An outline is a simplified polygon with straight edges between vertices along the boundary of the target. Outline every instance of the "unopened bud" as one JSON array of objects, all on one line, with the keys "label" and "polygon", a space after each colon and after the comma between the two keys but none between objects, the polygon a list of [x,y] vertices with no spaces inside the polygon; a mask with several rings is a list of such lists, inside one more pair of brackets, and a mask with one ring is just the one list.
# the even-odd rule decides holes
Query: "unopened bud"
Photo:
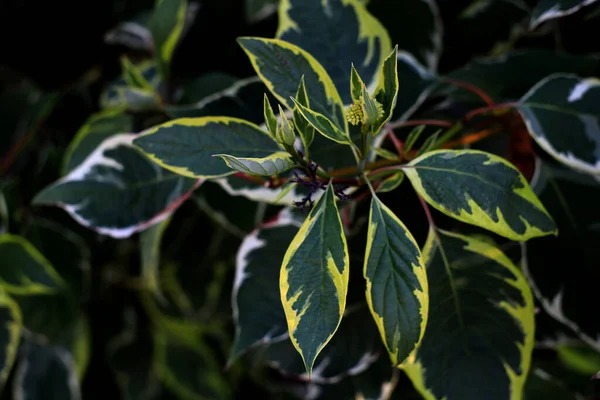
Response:
[{"label": "unopened bud", "polygon": [[290,146],[294,146],[296,136],[294,130],[294,128],[291,122],[285,116],[283,109],[279,105],[280,116],[280,120],[277,127],[277,132],[276,137],[278,142],[284,145]]}]

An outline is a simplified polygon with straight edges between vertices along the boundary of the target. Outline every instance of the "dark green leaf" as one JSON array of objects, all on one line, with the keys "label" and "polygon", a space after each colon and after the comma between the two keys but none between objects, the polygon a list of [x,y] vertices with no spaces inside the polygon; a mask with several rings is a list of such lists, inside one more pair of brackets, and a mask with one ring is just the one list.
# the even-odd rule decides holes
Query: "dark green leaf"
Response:
[{"label": "dark green leaf", "polygon": [[[521,97],[535,84],[549,75],[557,72],[578,74],[582,76],[588,76],[595,75],[595,70],[598,63],[597,59],[589,56],[577,56],[540,49],[514,51],[500,56],[475,59],[466,66],[453,71],[447,77],[470,84],[479,88],[497,102],[510,101]],[[480,98],[463,88],[453,85],[449,85],[441,91],[457,100],[482,102]],[[493,18],[497,18],[497,13]]]},{"label": "dark green leaf", "polygon": [[513,240],[527,240],[531,238],[557,233],[557,228],[554,222],[519,171],[505,160],[492,154],[474,150],[434,150],[411,161],[404,171],[419,195],[428,203],[440,211],[461,221],[478,226]]},{"label": "dark green leaf", "polygon": [[[279,271],[281,267],[281,262],[289,245],[301,226],[302,220],[286,208],[275,220],[265,224],[244,238],[236,256],[236,273],[233,290],[232,301],[234,318],[236,325],[236,334],[230,357],[230,362],[252,347],[261,344],[265,344],[287,337],[286,319],[279,294],[276,289],[279,285]],[[294,349],[294,356],[299,357]]]},{"label": "dark green leaf", "polygon": [[267,93],[268,89],[258,77],[253,77],[245,79],[238,80],[227,88],[210,95],[193,104],[176,105],[165,106],[165,111],[173,118],[195,118],[209,116],[225,116],[243,119],[256,124],[260,124],[264,123],[264,116],[262,104],[258,101],[266,94],[272,105],[275,100],[271,94]]},{"label": "dark green leaf", "polygon": [[393,50],[384,61],[380,74],[379,83],[374,93],[374,98],[383,106],[383,114],[382,118],[378,120],[373,130],[374,134],[379,133],[385,124],[389,121],[392,116],[397,103],[399,85],[398,76],[398,59],[397,46]]},{"label": "dark green leaf", "polygon": [[71,354],[62,348],[46,346],[30,340],[25,343],[22,356],[17,367],[13,384],[13,395],[15,399],[30,400],[81,400],[81,394],[74,361]]},{"label": "dark green leaf", "polygon": [[[593,78],[583,79],[574,75],[554,74],[537,83],[530,91],[521,98],[518,109],[524,119],[530,134],[541,147],[560,162],[578,170],[594,174],[600,174],[600,81]],[[570,132],[566,136],[563,132]]]},{"label": "dark green leaf", "polygon": [[83,162],[87,156],[91,153],[106,139],[117,134],[131,132],[133,129],[133,116],[126,114],[123,110],[117,109],[108,109],[110,110],[101,111],[89,117],[82,127],[78,131],[66,150],[63,159],[63,166],[62,171],[64,175],[70,172],[77,166]]},{"label": "dark green leaf", "polygon": [[443,231],[431,231],[423,250],[429,284],[431,306],[427,327],[421,344],[402,367],[422,395],[428,399],[480,399],[493,400],[521,398],[524,384],[528,373],[534,342],[534,308],[532,294],[522,274],[500,250],[492,245],[476,239]]},{"label": "dark green leaf", "polygon": [[399,52],[397,68],[398,72],[398,79],[400,83],[400,94],[397,98],[396,106],[393,113],[392,121],[403,121],[408,119],[425,100],[434,87],[437,77],[426,69],[415,60],[413,56],[405,52]]},{"label": "dark green leaf", "polygon": [[[598,225],[600,218],[600,209],[596,205],[600,203],[600,186],[597,180],[591,177],[557,165],[553,166],[548,163],[538,160],[534,177],[531,184],[533,189],[555,220],[560,232],[558,237],[550,236],[527,242],[524,247],[523,267],[532,288],[543,308],[549,315],[570,329],[589,345],[600,351],[600,321],[596,318],[592,318],[587,310],[590,303],[595,301],[596,283],[600,278],[600,271],[597,267],[597,261],[600,257],[600,248],[596,245],[600,240],[600,232]],[[565,264],[555,260],[568,260],[569,268],[564,268]]]},{"label": "dark green leaf", "polygon": [[86,242],[79,236],[62,225],[50,220],[36,219],[30,225],[24,236],[49,261],[59,275],[66,282],[76,298],[82,296],[86,297],[88,292],[91,253]]},{"label": "dark green leaf", "polygon": [[7,292],[28,295],[44,293],[53,293],[59,291],[62,287],[64,283],[48,260],[30,243],[24,238],[20,236],[8,234],[2,234],[0,237],[0,284]]},{"label": "dark green leaf", "polygon": [[[277,38],[295,44],[310,53],[328,72],[338,90],[345,105],[352,103],[352,98],[348,89],[350,85],[350,73],[352,62],[369,88],[377,84],[379,69],[384,58],[391,50],[392,46],[386,30],[366,9],[363,5],[355,1],[331,0],[324,2],[320,0],[286,0],[281,2]],[[314,104],[310,104],[314,110],[328,116],[320,110],[314,108]],[[312,103],[313,97],[309,89],[309,97]],[[307,81],[307,88],[311,85]]]},{"label": "dark green leaf", "polygon": [[332,338],[340,323],[345,309],[349,274],[349,256],[345,235],[336,203],[333,186],[332,183],[314,206],[289,246],[283,259],[280,272],[280,286],[281,298],[288,325],[288,329],[292,342],[302,358],[307,372],[310,376],[317,356]]},{"label": "dark green leaf", "polygon": [[289,153],[281,151],[262,158],[235,157],[227,154],[216,154],[213,156],[222,158],[231,169],[250,175],[265,176],[271,176],[278,175],[294,167],[295,163]]},{"label": "dark green leaf", "polygon": [[200,181],[179,176],[161,168],[146,157],[131,144],[136,137],[133,133],[115,135],[104,141],[76,168],[63,178],[41,191],[34,200],[35,204],[57,205],[65,210],[79,223],[102,234],[118,238],[127,237],[169,216],[192,192],[199,185]]},{"label": "dark green leaf", "polygon": [[378,17],[389,32],[393,44],[397,44],[400,49],[411,54],[430,71],[435,72],[442,52],[442,45],[443,25],[436,0],[404,0],[400,1],[370,0],[368,7],[374,15]]},{"label": "dark green leaf", "polygon": [[148,28],[152,34],[154,45],[155,56],[160,74],[165,81],[169,79],[170,75],[170,67],[173,54],[182,34],[185,22],[187,5],[187,0],[157,0],[153,14],[148,24]]},{"label": "dark green leaf", "polygon": [[[293,110],[293,121],[296,129],[300,135],[305,151],[308,152],[309,147],[313,141],[314,137],[314,128],[310,124],[303,116],[296,105]],[[295,99],[298,103],[307,108],[310,109],[310,102],[306,90],[304,79],[302,76]]]},{"label": "dark green leaf", "polygon": [[14,301],[6,294],[4,290],[0,288],[0,321],[2,321],[0,332],[0,390],[2,390],[12,368],[16,357],[20,341],[22,329],[22,322],[20,310]]},{"label": "dark green leaf", "polygon": [[304,119],[310,123],[314,129],[329,139],[341,144],[350,144],[351,140],[347,133],[341,130],[326,116],[309,109],[298,102],[294,98],[295,107],[301,114]]},{"label": "dark green leaf", "polygon": [[260,201],[253,201],[244,196],[236,195],[232,195],[223,189],[216,183],[208,181],[204,183],[194,194],[194,198],[198,206],[209,217],[221,225],[230,233],[242,239],[255,228],[257,213],[261,207]]},{"label": "dark green leaf", "polygon": [[398,365],[411,353],[421,340],[427,323],[429,300],[426,272],[419,247],[409,231],[390,209],[386,206],[373,194],[371,205],[363,271],[366,282],[366,295],[370,310],[389,354],[393,366]]},{"label": "dark green leaf", "polygon": [[140,233],[140,238],[141,276],[142,280],[146,288],[154,294],[159,294],[159,278],[160,256],[160,251],[163,234],[171,219],[165,219]]},{"label": "dark green leaf", "polygon": [[257,126],[241,119],[225,117],[201,117],[199,118],[187,118],[170,121],[146,130],[133,140],[133,144],[141,149],[157,164],[180,175],[199,178],[212,178],[225,176],[234,173],[223,160],[213,156],[217,154],[227,154],[237,157],[264,157],[281,150],[277,143],[264,131]]},{"label": "dark green leaf", "polygon": [[281,40],[249,37],[237,38],[240,45],[246,53],[257,73],[279,101],[289,109],[293,109],[291,98],[295,96],[299,84],[303,77],[306,91],[311,103],[311,108],[314,112],[324,115],[330,119],[340,131],[347,132],[347,125],[344,115],[343,104],[337,89],[324,67],[310,54],[302,48]]},{"label": "dark green leaf", "polygon": [[405,174],[401,170],[385,178],[377,188],[376,191],[378,193],[383,193],[392,191],[399,187],[402,182],[403,182]]},{"label": "dark green leaf", "polygon": [[154,348],[155,356],[154,365],[160,378],[167,387],[182,399],[189,400],[204,400],[221,399],[225,400],[231,398],[231,389],[224,380],[220,366],[216,362],[214,352],[207,346],[202,343],[196,343],[193,347],[178,340],[175,336],[160,331],[155,333],[155,344]]}]

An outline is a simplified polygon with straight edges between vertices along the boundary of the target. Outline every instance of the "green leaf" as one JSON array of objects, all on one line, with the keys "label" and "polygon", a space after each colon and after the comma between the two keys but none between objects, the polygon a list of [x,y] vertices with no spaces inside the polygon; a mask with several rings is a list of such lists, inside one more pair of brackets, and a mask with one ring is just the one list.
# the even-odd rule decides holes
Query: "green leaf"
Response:
[{"label": "green leaf", "polygon": [[398,155],[386,149],[382,148],[374,148],[373,151],[379,156],[387,160],[398,160]]},{"label": "green leaf", "polygon": [[159,294],[160,287],[159,282],[160,252],[162,238],[165,230],[169,224],[171,219],[167,218],[140,233],[139,241],[140,239],[141,275],[146,289],[155,294]]},{"label": "green leaf", "polygon": [[245,9],[245,13],[246,21],[250,24],[256,23],[268,17],[273,14],[277,11],[277,0],[244,0]]},{"label": "green leaf", "polygon": [[523,400],[577,400],[581,398],[569,387],[556,376],[550,374],[541,368],[536,368],[534,364],[530,373],[527,379],[523,395]]},{"label": "green leaf", "polygon": [[[600,80],[593,78],[583,79],[574,75],[560,74],[555,74],[545,78],[534,86],[519,102],[518,110],[522,115],[530,134],[541,147],[557,160],[571,167],[587,173],[600,174],[600,99]],[[569,136],[565,134],[568,130]]]},{"label": "green leaf", "polygon": [[38,193],[33,202],[38,205],[55,205],[62,208],[79,223],[102,234],[117,238],[124,238],[145,229],[169,216],[180,204],[188,198],[201,181],[179,176],[159,167],[133,146],[132,142],[137,136],[133,134],[117,134],[104,141],[76,168],[67,175]]},{"label": "green leaf", "polygon": [[128,87],[113,87],[100,98],[101,108],[105,110],[114,109],[120,109],[124,108],[133,112],[156,111],[161,109],[161,101],[159,97],[154,91],[150,91],[143,89]]},{"label": "green leaf", "polygon": [[[224,178],[215,179],[214,182],[220,185],[222,189],[232,196],[242,196],[254,202],[262,202],[270,204],[277,203],[281,205],[293,205],[293,202],[299,201],[308,193],[304,187],[300,185],[296,185],[293,189],[282,197],[281,193],[284,189],[282,187],[272,188],[260,186],[241,177],[231,175]],[[292,175],[288,173],[284,173],[282,177],[290,178]]]},{"label": "green leaf", "polygon": [[53,221],[38,218],[31,222],[24,236],[49,262],[60,276],[68,285],[68,291],[72,293],[75,298],[86,297],[90,290],[89,286],[90,272],[91,267],[90,263],[91,255],[89,247],[82,237],[70,230],[62,224]]},{"label": "green leaf", "polygon": [[[299,132],[304,147],[304,151],[308,153],[309,146],[312,144],[314,137],[314,128],[310,124],[303,116],[296,105],[293,110],[293,121],[297,131]],[[304,107],[310,109],[310,101],[307,94],[304,81],[304,77],[302,77],[296,95],[295,100]]]},{"label": "green leaf", "polygon": [[432,151],[435,147],[439,137],[441,130],[437,130],[425,139],[422,144],[417,153],[417,156],[419,156],[429,152]]},{"label": "green leaf", "polygon": [[381,71],[378,86],[374,93],[374,97],[383,107],[383,117],[378,120],[378,124],[374,127],[373,132],[376,134],[380,132],[385,124],[391,119],[397,102],[399,84],[398,77],[398,56],[397,47],[395,47],[389,56],[384,61]]},{"label": "green leaf", "polygon": [[64,283],[48,260],[32,245],[24,238],[20,236],[8,234],[2,234],[0,237],[0,285],[9,293],[29,295],[44,293],[53,293],[61,289]]},{"label": "green leaf", "polygon": [[5,292],[1,287],[0,289],[0,321],[2,321],[0,333],[0,391],[3,388],[15,361],[20,341],[22,329],[22,320],[20,310],[16,304]]},{"label": "green leaf", "polygon": [[331,120],[324,115],[309,109],[301,104],[295,99],[293,99],[297,109],[305,120],[309,122],[311,126],[321,134],[329,139],[341,144],[351,144],[352,142],[349,136],[346,132],[339,129],[336,126]]},{"label": "green leaf", "polygon": [[256,227],[256,217],[263,205],[260,201],[253,201],[244,196],[237,195],[233,195],[224,190],[217,182],[208,181],[203,184],[194,194],[193,198],[200,209],[210,218],[222,226],[230,233],[242,239]]},{"label": "green leaf", "polygon": [[14,398],[32,400],[81,400],[81,394],[74,361],[71,354],[63,348],[46,346],[30,340],[25,343],[24,355],[20,359],[14,375],[13,392]]},{"label": "green leaf", "polygon": [[256,72],[281,104],[292,110],[293,106],[291,99],[296,94],[299,83],[303,76],[307,95],[311,103],[311,108],[314,112],[327,116],[334,124],[339,131],[346,132],[347,128],[342,101],[336,87],[328,74],[321,64],[311,56],[308,52],[297,46],[282,40],[247,37],[237,38],[239,44],[248,56]]},{"label": "green leaf", "polygon": [[[379,115],[378,104],[375,99],[371,97],[366,88],[363,85],[362,92],[362,100],[361,102],[363,114],[363,123],[370,126],[375,124],[379,119]],[[372,131],[378,132],[377,127]]]},{"label": "green leaf", "polygon": [[[449,73],[447,77],[478,87],[490,96],[496,102],[512,101],[521,97],[534,85],[544,78],[555,73],[577,74],[581,76],[594,76],[596,71],[597,59],[591,56],[577,56],[564,53],[557,53],[552,50],[533,49],[514,51],[498,56],[472,60],[469,64]],[[481,99],[473,93],[455,85],[449,85],[440,92],[446,94],[456,101],[481,103]],[[497,19],[498,11],[492,17]]]},{"label": "green leaf", "polygon": [[127,56],[121,56],[121,64],[123,72],[123,76],[128,85],[134,88],[150,91],[153,91],[154,89],[150,83],[146,79],[143,75],[139,68],[131,62]]},{"label": "green leaf", "polygon": [[332,185],[329,184],[325,193],[317,202],[287,249],[281,266],[280,277],[281,298],[287,321],[289,333],[293,344],[302,357],[307,373],[311,375],[316,357],[332,338],[341,321],[345,308],[349,274],[349,257],[346,239],[336,203]]},{"label": "green leaf", "polygon": [[237,252],[236,261],[236,270],[232,296],[233,312],[236,330],[234,343],[230,355],[230,363],[249,349],[260,344],[265,344],[285,338],[287,334],[286,318],[282,307],[279,292],[272,290],[279,285],[279,274],[281,263],[287,248],[298,231],[303,221],[289,209],[284,209],[275,220],[265,224],[245,237]]},{"label": "green leaf", "polygon": [[396,102],[396,106],[393,111],[392,121],[404,121],[408,119],[425,100],[434,88],[437,82],[437,77],[420,64],[411,54],[405,52],[399,51],[397,65],[398,80],[402,83],[402,95],[397,97]]},{"label": "green leaf", "polygon": [[348,376],[354,376],[363,372],[379,359],[381,354],[381,343],[377,329],[366,306],[362,303],[353,308],[349,307],[343,318],[338,330],[330,342],[323,350],[318,357],[311,375],[307,374],[302,360],[289,339],[270,343],[265,351],[268,365],[278,370],[285,376],[290,375],[297,379],[313,383],[330,384],[338,382]]},{"label": "green leaf", "polygon": [[179,340],[176,336],[163,331],[158,331],[155,335],[155,342],[154,349],[155,355],[154,366],[162,382],[182,400],[195,400],[228,399],[232,398],[230,386],[224,379],[214,353],[209,347],[199,341],[193,347]]},{"label": "green leaf", "polygon": [[416,127],[410,132],[406,138],[404,146],[404,152],[407,153],[410,151],[424,130],[426,126],[425,125],[421,125]]},{"label": "green leaf", "polygon": [[445,214],[464,222],[482,227],[507,238],[521,241],[558,232],[556,225],[519,171],[505,160],[492,154],[474,150],[435,150],[412,160],[404,171],[419,195],[428,203]]},{"label": "green leaf", "polygon": [[[600,326],[596,318],[590,318],[589,313],[581,311],[596,300],[596,283],[600,278],[600,272],[597,261],[600,257],[600,231],[597,226],[600,219],[600,186],[593,176],[582,174],[556,163],[538,160],[531,187],[554,218],[560,232],[559,237],[549,236],[524,243],[522,257],[523,270],[543,310],[551,317],[590,346],[600,352]],[[565,268],[563,263],[557,263],[556,260],[562,260],[569,256],[569,267]]]},{"label": "green leaf", "polygon": [[170,67],[173,54],[182,34],[185,22],[187,4],[187,0],[157,0],[152,17],[149,22],[148,26],[152,34],[155,52],[155,56],[160,74],[165,81],[169,80],[170,74]]},{"label": "green leaf", "polygon": [[[277,38],[294,44],[312,55],[328,72],[340,93],[344,104],[352,103],[351,93],[347,91],[350,85],[349,69],[353,63],[369,88],[376,84],[380,67],[385,55],[391,51],[391,41],[385,28],[366,8],[363,4],[353,0],[348,1],[344,0],[284,0],[279,2],[279,23],[276,35]],[[314,103],[310,103],[314,110],[328,116],[328,114],[314,108]],[[309,90],[311,102],[314,98]]]},{"label": "green leaf", "polygon": [[262,158],[252,158],[236,157],[225,154],[215,154],[214,157],[221,157],[229,167],[237,171],[251,175],[266,176],[270,176],[277,175],[294,167],[295,163],[289,153],[281,151]]},{"label": "green leaf", "polygon": [[[436,71],[443,48],[443,34],[445,21],[442,20],[437,0],[404,0],[400,1],[372,0],[369,4],[369,10],[380,19],[381,23],[387,28],[392,42],[396,44],[400,49],[413,55],[416,60],[430,71]],[[452,32],[458,31],[452,22]],[[458,9],[462,5],[457,5]]]},{"label": "green leaf", "polygon": [[241,119],[224,117],[203,117],[191,119],[178,119],[158,125],[143,132],[132,143],[143,150],[155,163],[179,175],[197,178],[212,178],[225,176],[234,173],[223,160],[212,155],[226,153],[236,157],[250,157],[255,158],[266,157],[280,149],[277,143],[265,132],[257,126]]},{"label": "green leaf", "polygon": [[366,290],[367,302],[393,365],[398,365],[411,353],[421,340],[427,323],[429,300],[427,277],[420,249],[409,231],[396,215],[373,194],[370,211],[366,250],[363,271],[367,283]]},{"label": "green leaf", "polygon": [[563,344],[556,347],[558,359],[570,369],[582,374],[591,376],[600,371],[600,354],[595,350],[584,344],[573,345]]},{"label": "green leaf", "polygon": [[[187,79],[182,79],[181,83],[178,82],[179,89],[182,93],[177,95],[177,104],[184,105],[189,105],[193,103],[198,103],[224,92],[229,88],[234,87],[240,80],[235,76],[227,73],[215,71],[216,72],[207,72],[195,77]],[[253,81],[258,81],[258,78],[254,78]],[[240,81],[247,81],[251,79],[242,80]],[[171,108],[171,106],[166,106],[166,108]]]},{"label": "green leaf", "polygon": [[266,93],[264,95],[264,118],[265,124],[272,138],[275,139],[276,137],[278,122],[272,107],[271,106],[269,99]]},{"label": "green leaf", "polygon": [[239,80],[222,90],[208,96],[193,104],[173,105],[166,105],[165,110],[173,119],[184,118],[194,118],[212,116],[222,116],[242,119],[255,124],[261,124],[265,122],[264,119],[263,105],[256,100],[266,94],[272,104],[276,100],[270,93],[264,83],[258,77],[254,76],[253,77]]},{"label": "green leaf", "polygon": [[585,6],[593,3],[597,0],[540,0],[532,12],[530,24],[530,29],[534,29],[543,22],[573,14]]},{"label": "green leaf", "polygon": [[133,117],[121,109],[108,109],[94,114],[88,118],[84,124],[79,129],[67,148],[63,157],[62,170],[62,174],[67,174],[84,161],[87,156],[91,153],[106,139],[118,133],[127,132],[132,132],[134,123]]},{"label": "green leaf", "polygon": [[425,399],[519,399],[529,370],[534,341],[534,306],[531,291],[520,271],[499,249],[489,244],[470,237],[443,231],[436,232],[432,230],[423,251],[428,277],[431,308],[425,333],[420,345],[402,366],[416,388]]},{"label": "green leaf", "polygon": [[366,86],[357,71],[353,63],[352,63],[351,67],[350,90],[351,96],[353,101],[357,101],[361,99],[363,88]]}]

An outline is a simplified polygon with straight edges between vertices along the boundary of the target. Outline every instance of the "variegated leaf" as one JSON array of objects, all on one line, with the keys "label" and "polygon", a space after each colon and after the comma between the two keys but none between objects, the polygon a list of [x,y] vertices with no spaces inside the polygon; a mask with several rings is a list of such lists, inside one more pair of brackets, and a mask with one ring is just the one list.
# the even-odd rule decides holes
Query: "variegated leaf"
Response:
[{"label": "variegated leaf", "polygon": [[406,175],[419,195],[428,203],[440,211],[461,221],[478,226],[513,240],[527,240],[531,238],[558,233],[556,225],[525,179],[517,169],[505,160],[492,154],[475,150],[435,150],[422,155],[411,161],[404,170]]},{"label": "variegated leaf", "polygon": [[177,175],[158,166],[131,144],[137,136],[133,134],[117,134],[105,140],[76,168],[67,175],[44,189],[34,199],[34,204],[43,205],[55,205],[64,209],[80,224],[103,234],[118,238],[128,237],[168,217],[200,185],[201,181]]},{"label": "variegated leaf", "polygon": [[312,373],[316,357],[332,338],[341,321],[345,308],[349,274],[349,258],[347,244],[332,185],[329,184],[326,191],[313,208],[289,246],[283,259],[280,274],[280,286],[281,298],[287,321],[289,334],[293,344],[301,356],[308,374]]},{"label": "variegated leaf", "polygon": [[279,146],[271,136],[254,124],[237,118],[219,117],[201,117],[176,119],[151,128],[143,132],[133,141],[134,145],[140,148],[157,164],[179,175],[198,178],[215,178],[225,176],[234,173],[221,158],[212,157],[216,154],[228,154],[235,157],[262,158],[281,150]]},{"label": "variegated leaf", "polygon": [[366,297],[373,317],[377,325],[384,344],[387,348],[392,365],[398,365],[410,354],[422,339],[427,322],[429,303],[429,296],[426,272],[419,247],[409,231],[390,209],[373,194],[371,205],[364,266],[363,271],[366,281]]},{"label": "variegated leaf", "polygon": [[457,399],[521,399],[525,381],[529,371],[534,341],[534,306],[531,291],[520,271],[500,250],[488,242],[449,232],[431,230],[423,251],[428,277],[431,308],[424,336],[420,344],[401,367],[424,398],[428,400]]},{"label": "variegated leaf", "polygon": [[[379,71],[385,57],[392,50],[391,41],[385,28],[367,9],[364,5],[355,0],[281,0],[279,6],[279,26],[276,34],[277,38],[294,44],[311,54],[326,70],[340,93],[342,101],[347,105],[353,103],[349,91],[350,83],[349,72],[353,63],[368,87],[372,90],[379,80]],[[309,92],[311,103],[313,98]]]},{"label": "variegated leaf", "polygon": [[541,147],[557,160],[575,169],[592,174],[600,175],[600,80],[593,78],[584,79],[572,74],[554,74],[541,80],[523,96],[519,102],[518,109],[523,117],[531,136]]}]

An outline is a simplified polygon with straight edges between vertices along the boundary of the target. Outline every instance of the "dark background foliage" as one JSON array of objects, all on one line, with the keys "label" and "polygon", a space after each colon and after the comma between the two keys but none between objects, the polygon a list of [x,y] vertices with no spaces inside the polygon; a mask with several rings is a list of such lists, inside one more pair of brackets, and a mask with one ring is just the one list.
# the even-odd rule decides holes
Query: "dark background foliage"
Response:
[{"label": "dark background foliage", "polygon": [[[38,190],[57,179],[62,153],[86,118],[98,109],[98,98],[103,88],[120,74],[121,66],[118,58],[126,49],[104,43],[105,32],[120,22],[132,19],[138,12],[152,8],[154,1],[144,0],[34,1],[27,0],[0,0],[0,67],[0,88],[14,82],[17,75],[25,75],[45,91],[60,91],[63,96],[33,142],[7,172],[7,176],[18,177],[26,183],[20,185],[16,195],[21,215],[31,213],[29,203]],[[117,399],[119,391],[104,351],[109,340],[123,329],[123,309],[142,307],[120,276],[138,273],[138,259],[131,255],[131,243],[98,238],[95,234],[79,226],[59,209],[35,209],[35,215],[51,218],[78,233],[93,245],[91,265],[113,264],[114,269],[93,269],[87,309],[90,317],[93,344],[92,357],[83,385],[83,399]],[[254,24],[246,23],[243,0],[205,0],[192,26],[175,53],[173,67],[175,79],[183,80],[210,72],[224,72],[241,78],[253,75],[252,67],[235,40],[239,36],[256,36],[273,37],[277,26],[276,15]],[[474,58],[486,55],[499,43],[510,39],[514,9],[501,0],[492,10],[476,18],[466,20],[458,16],[473,2],[466,0],[439,0],[439,5],[444,27],[443,50],[438,72],[444,74],[465,65]],[[534,34],[523,35],[512,45],[515,50],[532,48],[565,51],[571,54],[593,54],[600,51],[600,23],[583,23],[587,13],[579,13],[551,22]],[[204,215],[182,211],[195,206],[186,203],[167,229],[163,246],[168,257],[198,262],[198,255],[210,249],[217,233]],[[405,40],[404,29],[397,29],[394,12],[388,11],[398,6],[399,0],[372,0],[369,8],[389,30],[393,44]],[[426,222],[421,214],[398,210],[401,217],[421,242],[426,233]],[[264,396],[259,387],[243,379],[241,384],[234,389],[239,398]],[[229,237],[221,252],[233,254],[240,242]],[[538,357],[554,360],[554,353],[539,350]],[[400,192],[389,195],[403,197],[410,189],[407,184]],[[404,203],[407,210],[419,207],[416,201],[412,206]],[[150,322],[141,320],[141,327],[147,326]],[[113,279],[117,284],[107,285]],[[533,6],[536,1],[526,1]]]}]

